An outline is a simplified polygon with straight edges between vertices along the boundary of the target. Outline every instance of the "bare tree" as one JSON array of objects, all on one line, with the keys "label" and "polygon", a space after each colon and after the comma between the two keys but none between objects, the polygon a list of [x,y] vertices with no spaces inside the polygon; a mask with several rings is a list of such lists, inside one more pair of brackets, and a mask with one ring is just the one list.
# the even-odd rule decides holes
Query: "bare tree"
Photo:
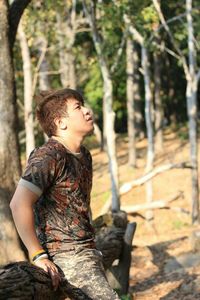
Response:
[{"label": "bare tree", "polygon": [[[152,111],[152,95],[150,83],[150,75],[149,64],[148,51],[145,45],[145,41],[143,37],[136,29],[131,22],[127,15],[125,14],[124,16],[124,20],[129,30],[132,35],[133,40],[137,41],[141,47],[141,56],[143,72],[144,79],[145,97],[145,118],[147,134],[148,144],[147,151],[146,172],[150,172],[151,171],[153,167],[154,157],[154,146],[153,129],[151,117],[152,115],[151,109]],[[152,189],[152,182],[148,181],[146,185],[146,192],[147,202],[151,202],[153,200]],[[147,215],[147,219],[149,220],[153,218],[153,212],[148,210]]]},{"label": "bare tree", "polygon": [[197,134],[197,94],[198,84],[200,76],[200,71],[197,66],[196,59],[196,52],[194,42],[194,34],[192,14],[192,0],[186,0],[186,14],[188,34],[188,65],[185,57],[176,42],[165,19],[160,6],[158,0],[152,0],[161,22],[163,26],[167,32],[170,38],[172,44],[175,50],[175,55],[181,62],[184,70],[187,83],[186,93],[187,105],[187,109],[189,124],[190,155],[190,158],[192,167],[191,171],[192,185],[192,223],[199,223],[200,219],[199,210],[199,195],[198,172],[198,160],[197,155],[198,151]]}]

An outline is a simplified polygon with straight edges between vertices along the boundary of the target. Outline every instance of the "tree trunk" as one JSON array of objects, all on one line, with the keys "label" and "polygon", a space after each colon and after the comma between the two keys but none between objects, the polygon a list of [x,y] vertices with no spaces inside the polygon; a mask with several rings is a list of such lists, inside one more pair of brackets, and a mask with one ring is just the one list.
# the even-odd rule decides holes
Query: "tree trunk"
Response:
[{"label": "tree trunk", "polygon": [[192,223],[199,223],[199,194],[198,173],[198,162],[197,155],[198,151],[197,132],[197,83],[195,79],[192,80],[194,81],[188,81],[187,84],[187,89],[186,93],[187,101],[187,109],[189,121],[189,128],[190,150],[190,156],[192,168],[191,174],[192,178]]},{"label": "tree trunk", "polygon": [[128,163],[129,161],[129,166],[136,167],[136,153],[135,132],[135,122],[134,118],[135,114],[134,107],[134,72],[133,43],[131,39],[127,37],[126,52],[126,63],[127,83],[126,81],[127,88],[127,92],[126,90],[127,96],[127,114],[128,142],[129,156]]},{"label": "tree trunk", "polygon": [[[161,62],[161,58],[159,53],[157,52],[159,51],[155,51],[154,54],[154,85],[155,105],[155,148],[157,152],[159,152],[163,150],[163,132],[162,128],[163,116],[163,110],[161,96],[161,67],[160,69]],[[160,41],[159,37],[158,39],[157,37],[157,43],[161,42]]]},{"label": "tree trunk", "polygon": [[63,21],[61,16],[60,13],[56,13],[57,21],[57,34],[59,45],[59,58],[60,62],[61,76],[60,75],[62,86],[65,87],[76,88],[76,83],[75,64],[75,57],[73,51],[73,47],[75,40],[74,24],[71,24],[71,18],[66,20],[65,22]]},{"label": "tree trunk", "polygon": [[96,27],[95,18],[95,14],[93,4],[95,3],[91,3],[91,11],[89,12],[88,8],[84,0],[83,1],[83,6],[91,28],[94,45],[96,50],[99,63],[103,79],[103,88],[104,92],[103,101],[103,111],[105,115],[105,127],[107,146],[107,150],[109,161],[109,169],[111,178],[112,200],[112,211],[119,211],[120,209],[119,187],[118,174],[118,169],[116,153],[115,137],[114,124],[115,118],[115,114],[112,107],[113,103],[113,87],[109,68],[107,66],[103,51],[100,37]]},{"label": "tree trunk", "polygon": [[[154,155],[154,146],[153,133],[153,129],[151,117],[152,101],[152,96],[150,84],[150,79],[149,62],[147,49],[143,46],[142,47],[142,65],[144,74],[145,94],[145,116],[147,135],[148,142],[147,155],[146,168],[146,172],[150,172],[151,171],[153,167]],[[146,198],[148,203],[152,202],[153,198],[152,181],[148,181],[146,184]],[[146,216],[147,220],[151,220],[153,217],[153,211],[148,211]]]},{"label": "tree trunk", "polygon": [[24,254],[16,249],[20,249],[18,238],[16,232],[13,228],[14,228],[9,208],[9,200],[14,190],[15,186],[18,181],[21,172],[19,150],[17,136],[17,118],[15,98],[15,90],[13,66],[11,47],[9,41],[9,26],[8,22],[9,10],[7,1],[0,0],[0,68],[0,120],[2,131],[1,129],[0,142],[0,215],[1,223],[0,238],[1,260],[5,263],[11,261],[9,260],[24,259]]},{"label": "tree trunk", "polygon": [[44,51],[45,53],[47,48],[48,42],[45,36],[40,36],[37,41],[37,45],[39,57],[43,56],[43,58],[40,65],[39,70],[39,87],[41,91],[48,90],[50,89],[50,85],[48,73],[49,69],[49,64],[44,53]]},{"label": "tree trunk", "polygon": [[133,87],[134,103],[134,116],[135,130],[136,136],[140,139],[144,138],[144,123],[143,119],[142,106],[143,106],[141,97],[140,88],[140,71],[139,73],[140,62],[138,45],[133,40],[133,54],[134,74],[134,78],[133,76],[134,83]]},{"label": "tree trunk", "polygon": [[187,26],[188,24],[188,38],[189,60],[189,76],[187,76],[187,88],[186,92],[187,102],[187,110],[189,121],[189,129],[190,149],[190,153],[192,169],[192,174],[191,172],[192,178],[192,223],[200,223],[199,208],[199,195],[198,172],[198,157],[197,122],[197,92],[198,84],[197,77],[195,73],[196,65],[196,53],[194,45],[194,38],[192,16],[192,0],[186,0]]},{"label": "tree trunk", "polygon": [[[45,36],[43,35],[41,35],[37,40],[36,44],[38,49],[39,59],[40,60],[41,58],[41,62],[39,66],[39,87],[40,91],[50,90],[50,85],[48,73],[49,69],[49,65],[45,55],[48,43],[48,42]],[[43,132],[44,141],[48,141],[48,136]],[[43,24],[39,24],[41,25]],[[43,26],[39,26],[41,27]],[[37,77],[37,74],[36,75]]]},{"label": "tree trunk", "polygon": [[35,148],[34,127],[33,113],[32,102],[33,98],[32,91],[32,78],[31,61],[29,49],[28,44],[22,23],[20,22],[18,29],[18,35],[20,43],[22,58],[23,63],[24,83],[24,121],[25,125],[26,141],[26,158],[28,159],[29,156],[31,151]]}]

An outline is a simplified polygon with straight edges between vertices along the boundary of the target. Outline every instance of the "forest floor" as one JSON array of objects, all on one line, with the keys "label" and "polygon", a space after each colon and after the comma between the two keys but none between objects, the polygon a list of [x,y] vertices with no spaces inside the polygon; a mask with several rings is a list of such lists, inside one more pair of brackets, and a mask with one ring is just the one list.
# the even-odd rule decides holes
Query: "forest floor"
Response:
[{"label": "forest floor", "polygon": [[[177,200],[170,203],[168,209],[154,209],[154,219],[152,223],[148,224],[145,219],[145,211],[139,211],[135,214],[129,214],[129,220],[137,222],[137,227],[133,243],[132,260],[130,276],[130,293],[133,300],[155,300],[159,299],[166,300],[187,300],[200,299],[200,250],[194,250],[193,244],[195,233],[200,236],[200,227],[191,226],[191,173],[190,169],[173,169],[164,172],[153,178],[153,200],[164,200],[172,198],[180,191],[183,193],[183,197],[179,197]],[[94,178],[92,194],[92,201],[91,205],[94,219],[101,214],[101,210],[110,196],[110,181],[108,173],[108,162],[106,154],[96,149],[91,150],[93,156]],[[167,129],[164,136],[164,150],[156,155],[155,162],[155,167],[170,163],[189,162],[189,147],[186,130],[183,129],[176,132]],[[117,154],[119,165],[120,186],[124,183],[140,177],[145,173],[146,151],[146,140],[139,141],[137,144],[137,168],[133,169],[128,166],[128,141],[126,137],[119,137],[117,140]],[[145,185],[135,187],[129,192],[121,197],[121,205],[132,205],[145,203]]]}]

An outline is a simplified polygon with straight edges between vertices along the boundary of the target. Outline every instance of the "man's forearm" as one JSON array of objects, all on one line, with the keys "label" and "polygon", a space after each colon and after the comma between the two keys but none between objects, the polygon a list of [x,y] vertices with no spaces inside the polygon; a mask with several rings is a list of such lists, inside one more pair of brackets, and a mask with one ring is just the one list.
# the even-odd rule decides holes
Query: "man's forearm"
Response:
[{"label": "man's forearm", "polygon": [[37,195],[22,186],[18,185],[18,186],[13,197],[11,201],[10,206],[15,224],[18,232],[21,238],[29,253],[29,255],[31,255],[42,248],[37,237],[35,229],[34,219],[33,206],[36,201],[37,201],[38,197]]}]

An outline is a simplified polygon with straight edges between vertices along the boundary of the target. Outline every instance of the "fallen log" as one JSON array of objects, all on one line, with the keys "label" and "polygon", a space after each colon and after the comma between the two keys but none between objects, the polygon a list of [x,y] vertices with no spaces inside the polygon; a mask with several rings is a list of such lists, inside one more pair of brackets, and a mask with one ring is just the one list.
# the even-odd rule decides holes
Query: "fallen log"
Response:
[{"label": "fallen log", "polygon": [[154,201],[149,203],[145,203],[133,205],[123,205],[122,204],[121,209],[127,212],[128,213],[134,213],[143,210],[154,209],[158,209],[168,207],[170,203],[180,198],[183,198],[183,193],[181,190],[179,193],[170,198],[166,200],[162,200]]},{"label": "fallen log", "polygon": [[[28,262],[16,262],[0,267],[0,300],[28,300],[32,299],[39,300],[62,300],[66,299],[77,300],[89,300],[91,299],[78,288],[70,284],[67,280],[63,278],[57,291],[53,291],[53,289],[49,275],[41,269]],[[122,258],[124,259],[125,253],[123,254],[124,250],[126,252],[126,256],[129,257],[128,264],[125,265],[129,272],[130,264],[131,246],[128,253],[124,245],[126,242],[127,231],[130,226],[134,226],[128,223],[127,216],[125,212],[120,211],[120,212],[99,217],[94,221],[94,225],[96,232],[96,244],[98,249],[102,251],[103,257],[103,262],[106,269],[111,268],[114,261],[119,260],[123,266]],[[127,290],[129,279],[126,274],[123,279],[125,281],[121,285],[122,288]],[[132,243],[133,234],[129,240],[130,246]],[[61,275],[62,277],[62,272],[60,269]]]},{"label": "fallen log", "polygon": [[187,162],[181,162],[183,163],[169,164],[157,167],[143,176],[139,178],[123,184],[120,188],[120,195],[125,194],[130,191],[133,187],[142,185],[151,179],[159,174],[164,172],[170,170],[170,169],[187,168],[191,169],[191,165]]},{"label": "fallen log", "polygon": [[[183,163],[168,164],[161,166],[157,167],[143,176],[139,178],[133,180],[129,182],[125,183],[120,187],[119,191],[120,195],[123,195],[127,193],[133,188],[144,184],[151,179],[159,174],[169,170],[172,169],[187,168],[191,169],[191,164],[190,164],[187,162],[181,162]],[[111,205],[112,197],[109,197],[105,204],[102,208],[100,214],[101,212],[101,215],[105,214],[111,209]]]}]

